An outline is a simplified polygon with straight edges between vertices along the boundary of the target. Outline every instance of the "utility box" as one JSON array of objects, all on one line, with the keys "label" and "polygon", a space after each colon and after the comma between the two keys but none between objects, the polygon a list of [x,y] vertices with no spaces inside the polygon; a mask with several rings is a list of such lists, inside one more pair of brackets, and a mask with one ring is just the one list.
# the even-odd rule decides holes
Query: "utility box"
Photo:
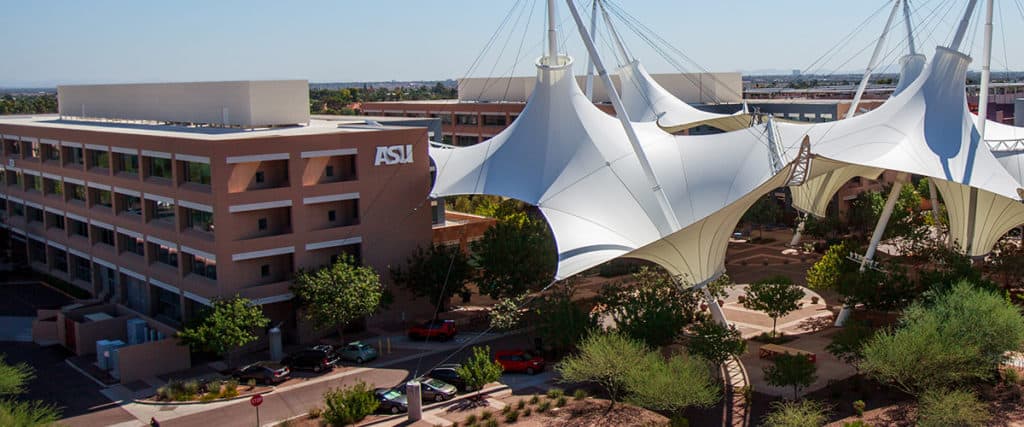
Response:
[{"label": "utility box", "polygon": [[126,343],[120,340],[100,340],[96,342],[97,347],[96,351],[97,355],[97,366],[106,371],[116,370],[115,354],[117,349],[126,345]]},{"label": "utility box", "polygon": [[133,345],[140,344],[148,341],[148,329],[149,329],[145,320],[138,318],[128,319],[126,324],[128,344]]}]

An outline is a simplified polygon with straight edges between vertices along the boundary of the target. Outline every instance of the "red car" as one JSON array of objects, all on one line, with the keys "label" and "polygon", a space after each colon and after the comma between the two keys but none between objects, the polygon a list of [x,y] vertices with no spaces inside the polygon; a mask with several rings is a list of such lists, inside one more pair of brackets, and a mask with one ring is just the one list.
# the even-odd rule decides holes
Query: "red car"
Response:
[{"label": "red car", "polygon": [[543,358],[521,350],[496,351],[495,357],[495,361],[500,364],[505,372],[524,372],[531,375],[544,370],[545,362]]},{"label": "red car", "polygon": [[453,320],[434,320],[410,327],[407,333],[409,338],[414,339],[430,339],[447,340],[451,339],[455,336],[456,332],[455,324]]}]

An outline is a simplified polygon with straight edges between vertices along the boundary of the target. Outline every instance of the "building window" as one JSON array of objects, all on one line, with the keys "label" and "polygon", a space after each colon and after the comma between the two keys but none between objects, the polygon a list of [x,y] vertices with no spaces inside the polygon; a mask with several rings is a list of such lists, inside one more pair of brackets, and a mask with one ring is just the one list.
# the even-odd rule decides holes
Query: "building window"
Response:
[{"label": "building window", "polygon": [[87,154],[89,163],[89,168],[108,169],[110,168],[110,157],[109,152],[105,151],[97,150],[87,150]]},{"label": "building window", "polygon": [[68,271],[67,254],[65,251],[51,247],[52,249],[52,262],[53,268],[59,271],[67,273]]},{"label": "building window", "polygon": [[9,184],[12,186],[22,187],[23,185],[24,178],[23,177],[23,173],[19,172],[9,172],[13,174],[13,179],[9,180]]},{"label": "building window", "polygon": [[333,222],[336,221],[337,215],[336,217],[336,212],[335,210],[332,210],[328,211],[328,220],[329,222]]},{"label": "building window", "polygon": [[144,157],[144,160],[147,164],[147,177],[151,177],[156,178],[170,180],[172,179],[172,175],[171,160],[169,159],[153,157]]},{"label": "building window", "polygon": [[483,124],[487,126],[504,126],[507,124],[505,115],[483,115]]},{"label": "building window", "polygon": [[64,190],[62,181],[57,180],[48,178],[44,178],[44,189],[47,195],[48,194],[56,195],[60,196],[64,194]]},{"label": "building window", "polygon": [[192,229],[204,232],[213,232],[214,226],[213,214],[209,212],[206,212],[194,209],[187,209],[187,226]]},{"label": "building window", "polygon": [[83,237],[88,238],[89,235],[88,230],[88,224],[82,221],[74,219],[69,219],[72,236],[76,236],[75,235]]},{"label": "building window", "polygon": [[84,162],[83,159],[83,149],[78,147],[63,147],[65,158],[65,165],[69,165],[77,167],[82,167]]},{"label": "building window", "polygon": [[175,205],[171,202],[148,200],[151,214],[151,221],[161,221],[174,223],[175,215]]},{"label": "building window", "polygon": [[20,142],[16,140],[4,139],[8,155],[13,156],[20,156],[21,150],[20,146]]},{"label": "building window", "polygon": [[92,192],[93,196],[92,201],[92,205],[99,205],[108,208],[112,208],[113,206],[112,194],[111,191],[98,189],[93,188],[91,192]]},{"label": "building window", "polygon": [[31,142],[30,145],[29,158],[34,159],[42,159],[42,144],[38,142]]},{"label": "building window", "polygon": [[325,176],[328,177],[333,177],[334,175],[334,166],[330,165],[329,165],[325,167]]},{"label": "building window", "polygon": [[58,162],[59,164],[60,158],[60,153],[58,147],[51,145],[45,145],[43,150],[45,155],[45,159],[48,161]]},{"label": "building window", "polygon": [[96,243],[100,243],[108,245],[113,247],[115,244],[115,237],[113,231],[105,228],[99,227],[94,227],[96,234]]},{"label": "building window", "polygon": [[119,213],[132,216],[137,216],[141,217],[142,213],[142,202],[141,198],[134,196],[122,194],[118,194],[119,204]]},{"label": "building window", "polygon": [[477,144],[479,141],[479,137],[471,135],[457,135],[456,138],[455,145],[460,146],[469,146]]},{"label": "building window", "polygon": [[24,205],[20,203],[13,202],[10,204],[11,210],[11,214],[14,216],[24,216],[25,214],[24,210],[25,206]]},{"label": "building window", "polygon": [[456,117],[456,121],[458,125],[478,125],[478,116],[474,114],[470,115],[462,114],[457,114]]},{"label": "building window", "polygon": [[44,219],[44,211],[30,206],[27,209],[27,217],[29,222],[36,222],[43,223]]},{"label": "building window", "polygon": [[122,233],[118,233],[119,242],[122,252],[132,253],[140,256],[144,256],[144,243],[143,239],[127,235]]},{"label": "building window", "polygon": [[53,212],[46,212],[46,223],[48,227],[58,228],[56,229],[64,230],[65,228],[64,216],[52,213]]},{"label": "building window", "polygon": [[76,201],[85,202],[87,198],[86,189],[84,186],[70,183],[66,183],[67,189],[69,195],[71,200]]},{"label": "building window", "polygon": [[185,182],[203,185],[210,185],[211,179],[210,165],[209,164],[194,162],[184,162],[184,168]]},{"label": "building window", "polygon": [[176,248],[172,248],[167,246],[153,243],[151,247],[154,249],[154,261],[174,267],[178,267],[178,252]]},{"label": "building window", "polygon": [[127,174],[134,175],[138,174],[138,155],[118,153],[116,155],[116,162],[117,172]]},{"label": "building window", "polygon": [[91,264],[89,260],[74,255],[73,260],[73,274],[75,279],[86,282],[91,282],[92,278]]},{"label": "building window", "polygon": [[212,280],[217,280],[216,267],[216,262],[213,260],[199,256],[188,254],[192,258],[191,263],[191,273],[205,277]]},{"label": "building window", "polygon": [[262,171],[257,171],[255,174],[255,182],[258,183],[264,183],[265,181],[265,173]]},{"label": "building window", "polygon": [[268,227],[268,223],[266,218],[259,218],[258,221],[258,228],[261,232],[262,231],[266,230]]},{"label": "building window", "polygon": [[30,190],[42,193],[43,191],[43,181],[41,176],[35,175],[30,175],[30,178],[28,178],[29,190]]},{"label": "building window", "polygon": [[270,276],[270,265],[268,264],[263,264],[261,267],[261,277],[265,278]]}]

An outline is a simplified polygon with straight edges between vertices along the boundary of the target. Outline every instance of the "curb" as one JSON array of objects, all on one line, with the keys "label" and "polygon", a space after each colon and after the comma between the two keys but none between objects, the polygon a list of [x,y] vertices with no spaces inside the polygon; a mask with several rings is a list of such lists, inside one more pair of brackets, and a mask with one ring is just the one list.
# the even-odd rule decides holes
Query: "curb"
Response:
[{"label": "curb", "polygon": [[220,398],[208,401],[193,400],[185,401],[158,401],[142,399],[132,399],[132,403],[143,405],[156,406],[170,406],[193,405],[200,405],[205,404],[229,402],[251,397],[257,394],[266,395],[270,394],[276,391],[276,387],[272,386],[270,390],[263,392],[250,392],[229,398]]}]

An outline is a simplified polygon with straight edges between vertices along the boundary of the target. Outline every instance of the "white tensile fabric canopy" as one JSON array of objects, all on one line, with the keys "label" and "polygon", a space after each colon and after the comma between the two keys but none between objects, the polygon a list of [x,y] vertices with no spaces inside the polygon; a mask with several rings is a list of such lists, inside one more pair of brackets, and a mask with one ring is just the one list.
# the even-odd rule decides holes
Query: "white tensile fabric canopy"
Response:
[{"label": "white tensile fabric canopy", "polygon": [[[551,66],[549,56],[538,62],[538,82],[522,114],[506,129],[491,139],[470,147],[430,149],[438,170],[432,196],[487,194],[514,198],[538,206],[548,221],[556,239],[559,259],[556,278],[564,278],[622,255],[654,261],[690,283],[698,284],[716,277],[724,268],[724,257],[729,238],[739,218],[760,195],[787,182],[790,166],[771,161],[772,149],[764,137],[765,126],[737,132],[706,136],[678,137],[665,133],[654,123],[637,123],[633,126],[681,228],[673,229],[666,220],[619,120],[597,109],[581,92],[571,74],[571,59],[559,56],[557,65]],[[796,143],[787,158],[794,158],[799,147]]]},{"label": "white tensile fabric canopy", "polygon": [[[827,174],[810,179],[802,185],[790,187],[794,208],[803,212],[822,218],[826,215],[829,204],[835,194],[852,178],[859,177],[875,180],[885,171],[883,169],[859,165],[848,165]],[[894,91],[893,96],[899,95],[915,80],[920,76],[926,63],[925,55],[914,54],[901,57],[901,70],[897,87]]]},{"label": "white tensile fabric canopy", "polygon": [[946,203],[952,234],[968,255],[986,254],[997,238],[1016,225],[1013,215],[1004,215],[1008,207],[1019,200],[1018,189],[1020,185],[1002,166],[979,136],[965,102],[964,84],[970,56],[939,46],[935,55],[920,77],[909,84],[904,90],[870,113],[828,124],[811,126],[780,123],[778,127],[785,141],[805,133],[812,140],[812,152],[821,156],[851,164],[905,172],[933,178]]},{"label": "white tensile fabric canopy", "polygon": [[717,119],[732,116],[727,114],[719,114],[699,110],[676,97],[654,80],[637,59],[619,68],[616,74],[620,77],[621,87],[621,98],[626,111],[631,120],[635,122],[646,122],[657,121],[664,124],[675,125]]}]

